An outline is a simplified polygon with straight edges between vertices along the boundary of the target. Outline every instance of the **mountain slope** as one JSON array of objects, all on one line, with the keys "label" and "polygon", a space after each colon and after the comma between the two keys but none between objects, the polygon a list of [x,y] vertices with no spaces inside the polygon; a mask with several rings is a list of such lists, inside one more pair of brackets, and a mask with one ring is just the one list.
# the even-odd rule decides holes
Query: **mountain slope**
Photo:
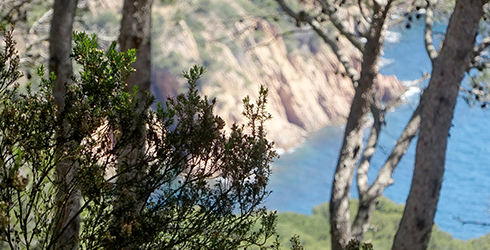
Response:
[{"label": "mountain slope", "polygon": [[[208,68],[207,76],[201,83],[202,93],[218,99],[217,112],[229,124],[235,121],[243,122],[240,112],[242,98],[247,95],[255,98],[259,85],[265,85],[270,91],[268,110],[274,118],[267,125],[269,136],[280,147],[286,148],[296,145],[307,133],[329,125],[334,125],[344,122],[348,114],[354,90],[350,80],[342,73],[343,69],[333,53],[317,36],[305,28],[299,29],[289,20],[278,14],[278,9],[272,4],[268,6],[267,1],[231,0],[204,0],[198,1],[179,2],[164,6],[155,6],[154,14],[155,18],[154,25],[156,36],[153,44],[155,52],[155,93],[161,98],[182,91],[183,83],[178,75],[180,71],[196,63],[202,64]],[[393,77],[380,76],[380,84],[376,88],[381,99],[387,100],[395,96],[404,89],[403,85]],[[340,38],[341,45],[357,63],[356,67],[360,67],[360,53]],[[296,30],[287,36],[282,36],[282,32]]]},{"label": "mountain slope", "polygon": [[[257,96],[259,86],[264,85],[269,88],[269,103],[267,108],[274,118],[266,124],[269,138],[275,141],[277,147],[287,149],[299,143],[308,133],[329,125],[337,125],[344,122],[349,112],[354,90],[350,80],[343,74],[344,69],[328,46],[319,38],[305,27],[297,28],[295,22],[280,12],[273,0],[166,0],[154,2],[152,25],[153,92],[159,101],[164,101],[167,96],[172,96],[187,90],[181,72],[196,64],[201,64],[208,69],[199,86],[202,93],[217,100],[216,113],[224,118],[229,127],[234,122],[245,122],[242,114],[242,99],[248,95],[253,99]],[[80,10],[81,15],[77,19],[74,29],[97,34],[102,47],[107,48],[112,41],[117,39],[122,6],[121,1],[111,0],[89,0],[80,2],[85,8]],[[24,51],[25,65],[32,68],[31,58],[47,58],[46,53],[47,47],[41,38],[46,36],[49,29],[49,7],[36,5],[32,20],[33,26],[26,35],[22,29],[17,29],[18,50]],[[379,85],[375,87],[380,99],[387,100],[397,95],[405,88],[395,77],[380,76]],[[360,54],[343,39],[339,38],[339,44],[355,62],[355,67],[360,68]]]}]

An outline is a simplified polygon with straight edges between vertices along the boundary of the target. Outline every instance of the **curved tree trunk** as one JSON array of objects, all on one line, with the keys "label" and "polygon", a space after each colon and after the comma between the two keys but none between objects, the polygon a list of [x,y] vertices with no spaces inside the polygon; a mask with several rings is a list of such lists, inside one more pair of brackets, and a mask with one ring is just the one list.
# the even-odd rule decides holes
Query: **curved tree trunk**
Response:
[{"label": "curved tree trunk", "polygon": [[[65,249],[70,250],[78,248],[78,242],[80,226],[80,220],[78,213],[80,206],[80,191],[75,188],[73,184],[77,170],[77,163],[68,157],[63,155],[66,147],[71,147],[77,142],[68,142],[65,140],[69,130],[66,120],[61,120],[61,128],[57,137],[61,143],[57,150],[59,157],[63,157],[56,167],[57,189],[56,199],[58,206],[57,217],[55,220],[55,229],[52,240],[55,240],[55,249]],[[55,0],[53,7],[53,17],[51,21],[50,37],[49,40],[50,44],[49,51],[50,55],[49,62],[49,70],[56,75],[54,90],[54,96],[61,115],[65,105],[65,85],[69,82],[73,72],[71,58],[70,59],[72,36],[72,29],[78,0]]]},{"label": "curved tree trunk", "polygon": [[50,43],[49,50],[50,57],[49,60],[49,71],[54,73],[56,75],[56,79],[54,93],[55,99],[61,110],[64,106],[64,86],[70,79],[73,73],[71,57],[69,57],[72,47],[72,29],[78,0],[55,0],[53,7],[53,15],[51,23],[49,42]]},{"label": "curved tree trunk", "polygon": [[472,58],[475,39],[478,32],[479,22],[483,14],[483,0],[458,0],[448,25],[447,32],[440,54],[433,61],[433,71],[429,86],[425,91],[421,101],[424,106],[421,113],[421,120],[419,136],[417,144],[414,174],[409,195],[399,229],[395,237],[392,249],[401,250],[426,249],[430,238],[444,172],[445,156],[448,135],[461,82]]},{"label": "curved tree trunk", "polygon": [[[117,168],[118,176],[116,183],[118,188],[118,194],[117,203],[114,210],[117,217],[113,225],[111,234],[116,237],[115,244],[107,245],[105,249],[133,249],[137,246],[132,246],[130,242],[125,242],[125,236],[120,233],[123,225],[131,225],[137,220],[141,210],[147,198],[147,194],[142,194],[140,187],[144,185],[141,180],[146,171],[146,164],[143,159],[146,151],[145,144],[145,140],[146,128],[143,120],[133,122],[131,128],[125,128],[125,132],[130,133],[138,133],[132,138],[140,138],[124,146],[117,152],[118,170]],[[120,46],[120,50],[124,52],[130,49],[136,49],[136,60],[132,65],[135,70],[126,79],[128,93],[133,93],[135,86],[138,90],[136,96],[139,103],[138,110],[143,118],[151,82],[151,22],[152,0],[124,0],[119,40]]]},{"label": "curved tree trunk", "polygon": [[126,81],[128,85],[128,91],[131,92],[135,86],[138,87],[137,98],[142,102],[146,101],[146,92],[150,90],[151,72],[151,20],[152,0],[125,0],[122,13],[122,17],[119,40],[121,51],[126,51],[130,49],[136,49],[136,60],[132,65],[136,71],[130,74]]},{"label": "curved tree trunk", "polygon": [[[413,114],[410,120],[398,140],[390,155],[379,172],[378,175],[371,186],[368,185],[367,174],[369,166],[365,167],[361,164],[358,169],[358,182],[359,200],[358,211],[352,227],[352,237],[360,241],[362,240],[369,227],[378,199],[386,188],[393,183],[392,175],[397,165],[405,153],[412,140],[418,132],[420,121],[420,115],[421,105],[419,105]],[[379,129],[373,128],[375,133],[379,134]]]},{"label": "curved tree trunk", "polygon": [[375,2],[374,13],[376,13],[372,22],[368,39],[363,52],[363,58],[361,74],[352,104],[346,126],[343,143],[341,149],[334,177],[331,195],[330,206],[330,218],[332,241],[332,250],[343,250],[352,237],[349,207],[350,191],[355,170],[362,151],[362,146],[363,130],[366,116],[369,111],[371,103],[369,97],[376,80],[379,73],[379,62],[382,46],[387,28],[386,19],[390,7],[391,1],[385,6],[381,6]]}]

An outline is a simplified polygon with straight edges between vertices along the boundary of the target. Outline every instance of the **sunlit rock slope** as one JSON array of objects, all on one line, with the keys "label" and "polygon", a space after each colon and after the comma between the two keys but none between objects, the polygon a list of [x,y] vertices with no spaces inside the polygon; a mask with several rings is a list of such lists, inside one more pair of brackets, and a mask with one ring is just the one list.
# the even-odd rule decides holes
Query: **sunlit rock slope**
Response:
[{"label": "sunlit rock slope", "polygon": [[[260,85],[264,85],[270,89],[268,110],[274,118],[266,124],[270,138],[275,141],[278,147],[288,148],[296,144],[309,132],[317,130],[327,125],[334,125],[344,122],[348,114],[354,91],[352,84],[347,77],[343,75],[343,68],[329,48],[311,32],[305,28],[300,30],[285,17],[276,14],[277,8],[273,5],[267,5],[267,1],[233,0],[203,0],[199,1],[181,2],[164,6],[155,6],[154,21],[154,90],[159,98],[173,95],[185,89],[185,85],[178,73],[196,63],[206,66],[208,71],[200,86],[203,94],[218,99],[216,111],[229,124],[236,121],[243,122],[241,100],[247,95],[256,97]],[[404,87],[393,77],[382,76],[376,89],[380,97],[386,100],[392,98],[402,91]],[[341,42],[351,58],[361,58],[360,54],[341,39]],[[358,59],[356,67],[361,67]]]},{"label": "sunlit rock slope", "polygon": [[[297,28],[296,23],[280,12],[274,0],[165,0],[154,1],[152,42],[153,48],[153,92],[159,101],[187,90],[181,72],[196,64],[204,65],[208,70],[200,84],[200,91],[209,97],[217,99],[216,111],[230,126],[234,122],[246,122],[241,114],[242,110],[242,99],[248,95],[253,99],[257,97],[259,86],[264,85],[269,88],[269,98],[268,111],[274,116],[267,124],[269,138],[275,141],[277,147],[286,149],[298,144],[308,133],[329,125],[336,125],[344,122],[348,114],[354,91],[353,87],[335,56],[324,42],[305,27]],[[89,0],[83,2],[85,8],[75,24],[75,30],[82,30],[97,33],[102,47],[106,47],[117,38],[121,16],[122,0]],[[381,99],[387,100],[397,95],[404,88],[395,78],[382,76],[376,89]],[[351,58],[356,59],[355,67],[360,68],[360,54],[340,38],[340,44]],[[29,44],[22,37],[36,40],[37,35],[32,34],[28,36],[19,36],[20,45]],[[49,16],[48,9],[44,11],[38,10],[39,20],[50,20],[41,16]],[[46,54],[47,47],[43,45]]]}]

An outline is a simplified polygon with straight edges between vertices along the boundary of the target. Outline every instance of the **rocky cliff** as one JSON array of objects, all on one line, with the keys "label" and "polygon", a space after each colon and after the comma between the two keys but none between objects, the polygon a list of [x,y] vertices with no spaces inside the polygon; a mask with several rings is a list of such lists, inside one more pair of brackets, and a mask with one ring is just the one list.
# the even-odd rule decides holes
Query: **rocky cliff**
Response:
[{"label": "rocky cliff", "polygon": [[[244,121],[241,115],[243,97],[249,95],[252,99],[256,97],[260,85],[264,85],[270,89],[268,110],[274,118],[267,123],[269,137],[281,148],[288,148],[300,142],[308,133],[329,125],[334,125],[344,122],[348,114],[354,91],[351,81],[343,74],[343,69],[333,53],[316,35],[306,29],[297,29],[283,17],[272,15],[261,15],[260,5],[246,4],[252,1],[216,0],[172,4],[155,8],[155,25],[158,35],[153,44],[156,52],[154,90],[159,98],[182,91],[185,85],[178,75],[180,71],[196,63],[206,66],[209,71],[201,83],[202,94],[218,99],[216,111],[228,124]],[[375,87],[381,99],[387,100],[395,96],[405,88],[394,76],[380,76],[379,85]],[[341,39],[341,43],[348,53],[357,63],[356,68],[360,67],[360,54]]]},{"label": "rocky cliff", "polygon": [[[181,72],[196,64],[204,65],[208,70],[200,84],[201,92],[211,98],[217,98],[216,113],[224,118],[229,127],[234,122],[245,123],[242,113],[242,99],[248,95],[253,99],[257,96],[260,85],[265,85],[269,90],[269,99],[268,110],[274,117],[266,124],[269,138],[275,141],[277,147],[287,149],[299,143],[308,133],[329,125],[336,125],[344,122],[348,114],[354,91],[351,81],[343,74],[344,70],[329,47],[312,32],[305,28],[297,28],[296,23],[281,14],[273,0],[166,0],[154,2],[152,42],[153,48],[153,92],[161,102],[168,96],[173,96],[186,90],[186,86]],[[84,0],[85,11],[76,24],[74,29],[97,33],[102,47],[107,47],[112,41],[117,39],[121,15],[122,1],[112,0]],[[404,89],[403,85],[392,76],[381,76],[376,91],[384,101],[395,96]],[[360,54],[340,37],[339,43],[356,63],[355,67],[360,68]],[[39,20],[44,20],[44,26],[49,25],[49,11],[38,11]],[[31,40],[40,40],[36,32],[25,37]],[[20,40],[20,45],[28,47],[29,41]],[[47,48],[45,44],[41,44],[45,52]]]}]

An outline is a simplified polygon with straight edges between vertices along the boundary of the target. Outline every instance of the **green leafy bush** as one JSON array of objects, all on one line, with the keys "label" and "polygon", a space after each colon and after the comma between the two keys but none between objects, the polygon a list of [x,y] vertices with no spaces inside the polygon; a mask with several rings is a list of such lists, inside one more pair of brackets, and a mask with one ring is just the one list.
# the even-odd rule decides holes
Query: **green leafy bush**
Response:
[{"label": "green leafy bush", "polygon": [[[74,192],[80,192],[81,207],[77,214],[81,216],[80,249],[122,248],[141,249],[233,249],[264,245],[267,239],[274,235],[275,215],[260,205],[270,192],[266,189],[271,171],[269,165],[276,156],[272,143],[265,138],[264,121],[271,117],[265,110],[267,90],[260,88],[260,97],[255,104],[248,98],[244,98],[245,115],[250,121],[245,125],[233,125],[230,133],[225,133],[223,119],[213,114],[214,101],[198,95],[197,82],[204,72],[204,68],[195,66],[182,75],[188,80],[189,91],[167,101],[164,105],[158,104],[156,110],[148,109],[155,99],[150,98],[142,105],[134,93],[125,92],[125,77],[132,72],[131,64],[135,59],[135,51],[118,53],[114,42],[106,52],[98,48],[96,38],[80,32],[74,35],[75,46],[71,57],[81,66],[80,75],[67,84],[65,95],[66,106],[60,111],[53,97],[53,76],[45,77],[43,67],[38,70],[43,79],[37,91],[32,91],[29,85],[25,94],[19,94],[19,86],[14,83],[19,76],[18,63],[10,33],[6,33],[6,45],[0,57],[0,248],[19,249],[52,249],[58,238],[55,213],[67,205],[67,200],[55,201],[55,191],[61,177],[55,172],[56,164],[68,157],[73,160],[77,172],[68,188]],[[136,198],[143,200],[138,214],[128,214],[124,207]],[[134,148],[140,139],[144,137],[145,151]],[[138,178],[121,178],[127,173],[139,172]],[[120,224],[120,217],[133,219]]]}]

